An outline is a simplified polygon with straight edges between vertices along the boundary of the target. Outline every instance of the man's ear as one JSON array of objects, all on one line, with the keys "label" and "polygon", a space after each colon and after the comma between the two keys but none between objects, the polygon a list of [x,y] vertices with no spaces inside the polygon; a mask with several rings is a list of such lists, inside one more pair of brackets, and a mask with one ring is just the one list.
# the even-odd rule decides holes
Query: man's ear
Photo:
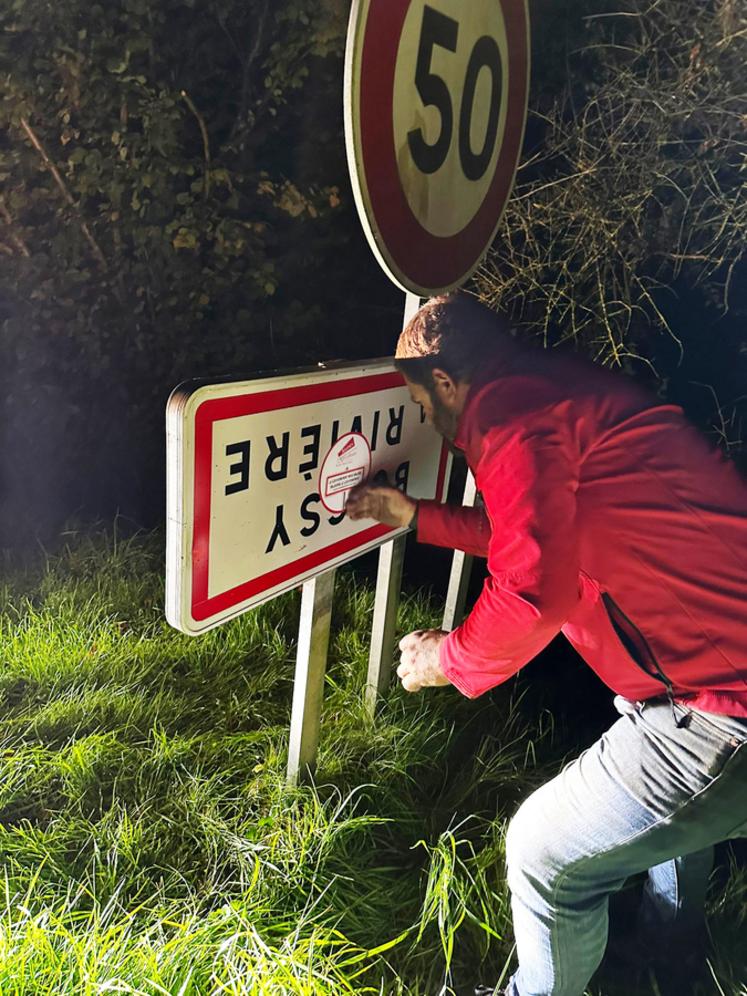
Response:
[{"label": "man's ear", "polygon": [[431,372],[434,386],[437,396],[443,401],[447,402],[455,398],[457,393],[457,383],[452,376],[441,368],[434,368]]}]

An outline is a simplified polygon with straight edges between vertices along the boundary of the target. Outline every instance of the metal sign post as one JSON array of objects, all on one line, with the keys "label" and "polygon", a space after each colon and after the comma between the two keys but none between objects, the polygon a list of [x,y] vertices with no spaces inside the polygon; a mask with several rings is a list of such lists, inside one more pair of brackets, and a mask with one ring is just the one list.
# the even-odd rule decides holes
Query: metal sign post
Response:
[{"label": "metal sign post", "polygon": [[294,784],[314,771],[319,738],[324,679],[326,670],[333,596],[335,571],[331,570],[308,581],[303,584],[296,667],[293,694],[287,773],[287,782]]},{"label": "metal sign post", "polygon": [[[453,557],[442,625],[443,630],[451,631],[460,624],[464,616],[468,589],[473,561],[474,557],[461,551],[455,551]],[[462,504],[466,506],[473,506],[476,498],[476,484],[472,473],[468,469]]]},{"label": "metal sign post", "polygon": [[[383,695],[390,681],[396,634],[396,621],[400,595],[406,540],[404,536],[384,545],[380,548],[366,692],[366,705],[369,716],[373,719],[379,698]],[[403,329],[420,307],[421,299],[417,294],[407,293],[405,298]]]},{"label": "metal sign post", "polygon": [[369,716],[373,719],[379,698],[385,692],[390,680],[396,632],[396,621],[400,595],[406,538],[401,537],[382,546],[379,555],[379,564],[377,577],[366,693],[366,705]]}]

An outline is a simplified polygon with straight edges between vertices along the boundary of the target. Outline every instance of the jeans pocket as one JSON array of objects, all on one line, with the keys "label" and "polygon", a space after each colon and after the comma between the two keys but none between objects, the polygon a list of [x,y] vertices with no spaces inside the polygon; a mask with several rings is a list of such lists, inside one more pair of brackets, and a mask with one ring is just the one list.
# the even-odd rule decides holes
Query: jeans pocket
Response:
[{"label": "jeans pocket", "polygon": [[[709,786],[719,775],[732,756],[743,742],[729,730],[721,727],[697,710],[689,708],[685,714],[687,721],[678,725],[673,720],[670,702],[658,700],[644,705],[639,719],[656,754],[651,763],[667,772],[675,791],[679,791],[678,786],[687,785],[691,794],[697,794]],[[679,715],[683,707],[678,707]]]},{"label": "jeans pocket", "polygon": [[736,717],[724,716],[718,716],[714,714],[706,714],[696,708],[689,708],[690,723],[694,722],[725,746],[735,748],[747,741],[747,721]]}]

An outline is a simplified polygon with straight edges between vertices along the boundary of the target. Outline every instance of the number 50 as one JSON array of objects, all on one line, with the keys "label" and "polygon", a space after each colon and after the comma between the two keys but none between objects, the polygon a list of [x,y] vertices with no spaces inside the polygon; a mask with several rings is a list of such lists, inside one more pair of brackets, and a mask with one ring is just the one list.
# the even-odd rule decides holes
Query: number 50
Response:
[{"label": "number 50", "polygon": [[[490,35],[483,35],[476,41],[469,58],[463,86],[458,125],[458,145],[461,167],[466,178],[475,182],[483,176],[491,160],[497,136],[502,87],[502,63],[498,45]],[[413,160],[420,171],[426,174],[435,173],[445,162],[452,142],[454,117],[451,98],[447,84],[441,77],[431,71],[433,48],[437,46],[456,53],[459,25],[457,21],[426,5],[424,8],[416,63],[415,84],[424,106],[436,106],[441,122],[439,135],[432,144],[427,143],[420,128],[412,130],[406,135]],[[476,152],[472,148],[470,134],[477,80],[482,67],[487,67],[491,74],[491,96],[487,127],[482,148]]]}]

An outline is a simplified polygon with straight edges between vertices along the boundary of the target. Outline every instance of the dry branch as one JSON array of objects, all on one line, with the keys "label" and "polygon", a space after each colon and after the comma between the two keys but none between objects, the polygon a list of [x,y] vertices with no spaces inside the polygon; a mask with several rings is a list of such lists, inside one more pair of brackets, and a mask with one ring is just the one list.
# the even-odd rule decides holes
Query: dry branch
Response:
[{"label": "dry branch", "polygon": [[680,0],[629,0],[625,10],[586,17],[591,32],[585,52],[595,63],[595,85],[580,104],[578,80],[569,79],[568,92],[536,115],[544,137],[522,168],[492,251],[476,275],[476,290],[490,305],[508,308],[546,338],[574,339],[606,363],[620,364],[635,351],[635,337],[645,329],[664,329],[681,345],[660,306],[660,291],[681,279],[719,291],[722,311],[727,312],[734,274],[747,246],[747,201],[740,186],[740,164],[747,156],[747,132],[736,108],[747,106],[745,75],[747,10],[725,0],[717,0],[700,13],[696,27],[683,15]]},{"label": "dry branch", "polygon": [[8,229],[10,238],[18,251],[25,257],[30,257],[30,253],[21,235],[14,231],[13,220],[3,198],[0,196],[0,213]]},{"label": "dry branch", "polygon": [[205,165],[205,169],[203,185],[203,190],[204,198],[207,199],[210,188],[210,180],[211,158],[208,133],[204,119],[185,90],[181,90],[181,95],[187,105],[195,117],[198,123],[201,132]]},{"label": "dry branch", "polygon": [[81,231],[88,242],[97,261],[104,271],[108,269],[106,258],[86,222],[82,217],[78,206],[75,202],[65,182],[58,169],[50,159],[42,143],[25,118],[21,118],[20,122],[23,129],[55,181],[65,201],[77,214]]}]

